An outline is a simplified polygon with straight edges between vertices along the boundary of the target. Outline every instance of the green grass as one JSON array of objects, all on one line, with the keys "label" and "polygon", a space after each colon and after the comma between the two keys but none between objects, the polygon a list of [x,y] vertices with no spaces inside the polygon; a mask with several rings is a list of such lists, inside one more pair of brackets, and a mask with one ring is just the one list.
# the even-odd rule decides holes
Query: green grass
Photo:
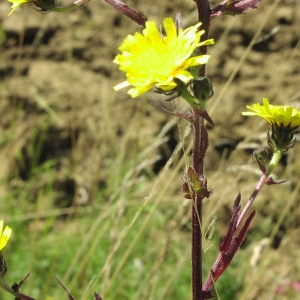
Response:
[{"label": "green grass", "polygon": [[[71,291],[76,299],[91,299],[92,291],[96,291],[107,299],[180,299],[189,298],[191,281],[190,277],[189,206],[188,200],[182,200],[180,195],[168,195],[170,188],[178,177],[178,171],[184,162],[183,158],[173,171],[169,169],[170,162],[179,154],[174,153],[169,163],[158,177],[148,172],[149,165],[147,161],[153,150],[153,145],[160,145],[164,135],[163,131],[153,143],[142,151],[138,149],[128,157],[126,150],[106,159],[112,167],[108,171],[106,186],[101,190],[97,190],[92,204],[83,206],[72,206],[68,208],[59,208],[54,204],[58,192],[54,189],[55,175],[55,160],[39,164],[44,138],[48,130],[46,125],[39,136],[34,131],[29,147],[30,151],[27,158],[27,169],[21,163],[25,161],[20,154],[17,158],[20,166],[28,170],[25,181],[9,178],[8,184],[17,180],[18,184],[1,201],[1,212],[5,211],[5,222],[13,228],[13,235],[3,253],[8,265],[7,281],[11,283],[20,281],[27,273],[31,274],[24,285],[23,292],[37,299],[62,299],[66,296],[55,280],[55,275],[59,276]],[[233,295],[238,286],[226,287],[228,295]],[[12,299],[1,291],[1,299]],[[115,163],[119,171],[116,176]],[[37,190],[33,197],[32,190]],[[226,276],[222,281],[226,284]],[[214,255],[218,254],[215,247]]]},{"label": "green grass", "polygon": [[[188,298],[190,293],[190,269],[189,232],[176,227],[166,230],[165,225],[173,221],[172,219],[164,220],[161,212],[157,210],[140,235],[138,240],[130,252],[126,253],[130,248],[140,229],[152,208],[150,203],[141,214],[119,246],[120,238],[140,207],[137,200],[137,204],[126,207],[122,216],[118,216],[117,204],[112,207],[104,204],[91,212],[86,208],[67,220],[60,220],[54,217],[41,220],[32,220],[24,222],[9,222],[10,226],[14,229],[14,235],[4,253],[5,258],[9,265],[7,280],[11,282],[18,281],[29,272],[31,273],[23,290],[38,299],[42,299],[46,296],[51,296],[55,299],[64,299],[63,292],[58,286],[54,279],[54,275],[58,275],[71,290],[76,299],[85,299],[83,292],[93,278],[101,272],[102,274],[96,282],[94,289],[100,293],[104,294],[106,299],[179,299]],[[220,290],[226,286],[226,295],[231,296],[240,286],[226,283],[234,281],[230,273],[220,280]],[[69,276],[65,276],[67,270],[70,271]],[[14,248],[18,251],[6,251]],[[6,295],[2,295],[2,299],[6,299]],[[125,254],[127,258],[123,262]],[[91,292],[88,296],[91,300]],[[111,254],[112,258],[108,260]]]}]

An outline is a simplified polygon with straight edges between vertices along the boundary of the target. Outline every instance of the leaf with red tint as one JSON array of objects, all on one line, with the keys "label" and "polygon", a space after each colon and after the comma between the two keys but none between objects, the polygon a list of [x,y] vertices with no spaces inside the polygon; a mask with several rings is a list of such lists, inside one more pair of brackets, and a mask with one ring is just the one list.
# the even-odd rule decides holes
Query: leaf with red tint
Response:
[{"label": "leaf with red tint", "polygon": [[[236,224],[241,206],[237,206],[233,212],[233,216],[229,224],[229,227],[222,244],[220,247],[220,252],[217,258],[203,287],[202,294],[204,299],[211,299],[212,291],[214,284],[224,272],[227,268],[240,247],[244,239],[251,222],[255,215],[255,210],[251,212],[240,231],[235,237],[233,236],[237,230]],[[236,198],[239,199],[239,196]]]},{"label": "leaf with red tint", "polygon": [[103,300],[100,296],[100,295],[95,292],[94,293],[94,299],[97,300]]},{"label": "leaf with red tint", "polygon": [[211,12],[210,17],[212,19],[218,16],[223,15],[230,15],[234,16],[240,14],[244,14],[247,10],[254,9],[258,9],[257,5],[261,3],[264,0],[225,0],[214,8]]},{"label": "leaf with red tint", "polygon": [[105,1],[113,6],[123,14],[131,19],[136,23],[145,27],[145,24],[147,20],[147,18],[145,14],[139,11],[136,11],[131,8],[127,5],[122,2],[123,1],[117,0],[105,0]]},{"label": "leaf with red tint", "polygon": [[276,182],[271,178],[273,177],[269,177],[266,181],[267,186],[268,185],[281,184],[286,182],[289,180],[284,180],[277,182]]},{"label": "leaf with red tint", "polygon": [[235,208],[232,218],[229,223],[227,232],[223,239],[223,241],[219,248],[220,252],[224,252],[228,251],[230,245],[233,237],[236,232],[237,228],[237,224],[240,212],[241,207],[239,206]]}]

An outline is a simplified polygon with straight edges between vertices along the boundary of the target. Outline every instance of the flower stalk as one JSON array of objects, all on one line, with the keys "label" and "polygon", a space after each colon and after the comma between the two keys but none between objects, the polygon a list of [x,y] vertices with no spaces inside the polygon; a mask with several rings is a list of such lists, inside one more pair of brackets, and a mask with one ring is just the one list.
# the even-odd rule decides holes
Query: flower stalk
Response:
[{"label": "flower stalk", "polygon": [[[210,26],[211,14],[210,5],[208,0],[192,0],[196,2],[198,13],[198,20],[202,22],[202,26],[201,27],[205,32],[203,37],[204,39],[208,39],[210,30]],[[205,65],[199,72],[199,76],[204,78],[206,74],[206,70]],[[203,46],[198,49],[201,54],[206,54],[207,52],[207,46]]]},{"label": "flower stalk", "polygon": [[[202,242],[202,202],[203,198],[198,199],[197,197],[192,200],[191,233],[191,249],[192,271],[192,300],[200,300],[204,299],[202,291],[202,255],[203,251]],[[203,166],[205,154],[208,147],[208,138],[207,131],[204,125],[204,119],[193,110],[196,116],[193,125],[193,167],[198,176],[203,175]],[[196,2],[198,13],[198,20],[202,22],[201,29],[204,29],[204,39],[208,39],[210,27],[210,8],[208,0],[193,0]],[[206,65],[204,65],[199,69],[198,76],[201,77],[206,77]],[[202,54],[207,54],[207,46],[203,46],[196,49]]]},{"label": "flower stalk", "polygon": [[278,150],[274,152],[271,160],[268,167],[266,172],[267,177],[269,177],[274,170],[277,165],[279,162],[282,156],[282,152],[279,150]]},{"label": "flower stalk", "polygon": [[[202,299],[202,202],[203,198],[198,198],[196,194],[192,200],[191,232],[191,236],[192,276],[192,299],[195,300]],[[204,125],[204,119],[196,113],[194,113],[195,118],[193,124],[193,167],[197,175],[199,176],[203,174],[203,162],[206,150],[208,146],[208,142],[206,129]]]}]

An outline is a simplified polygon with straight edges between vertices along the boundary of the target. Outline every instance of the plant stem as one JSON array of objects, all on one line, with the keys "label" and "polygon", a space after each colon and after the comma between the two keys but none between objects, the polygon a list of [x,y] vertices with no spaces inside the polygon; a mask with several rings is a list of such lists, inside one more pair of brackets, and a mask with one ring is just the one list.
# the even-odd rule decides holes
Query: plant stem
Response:
[{"label": "plant stem", "polygon": [[191,236],[192,250],[192,300],[202,300],[202,242],[201,225],[202,221],[202,199],[199,201],[193,199],[192,210],[192,218],[191,223],[192,231]]},{"label": "plant stem", "polygon": [[274,151],[274,152],[266,173],[263,173],[256,187],[251,196],[247,202],[243,210],[240,215],[238,222],[237,227],[240,225],[251,206],[257,195],[265,183],[267,179],[270,175],[279,162],[282,155],[281,151],[279,150]]},{"label": "plant stem", "polygon": [[237,228],[240,226],[244,219],[252,204],[258,194],[262,188],[266,181],[267,177],[267,175],[263,173],[255,189],[251,195],[251,196],[247,202],[240,215],[236,226]]},{"label": "plant stem", "polygon": [[[202,236],[201,232],[202,216],[202,199],[198,199],[197,199],[196,195],[192,200],[191,232],[191,241],[192,279],[192,300],[202,300]],[[200,121],[201,117],[196,114],[193,125],[193,167],[196,173],[199,175],[203,173],[203,163],[201,166],[200,159],[201,132],[200,125]]]},{"label": "plant stem", "polygon": [[[202,37],[201,39],[206,40],[209,38],[210,22],[210,14],[211,12],[209,2],[208,0],[193,0],[196,2],[198,13],[198,21],[202,23],[201,28],[201,29],[205,30],[205,32]],[[206,54],[207,52],[207,46],[202,46],[200,49],[200,50],[202,54]],[[205,76],[205,64],[204,66],[204,74],[199,74],[199,76]]]},{"label": "plant stem", "polygon": [[277,151],[274,151],[272,158],[269,165],[267,169],[267,176],[270,176],[274,169],[276,167],[280,160],[282,155],[282,152],[279,150],[275,150]]},{"label": "plant stem", "polygon": [[[201,229],[202,221],[202,202],[203,198],[200,198],[195,194],[192,200],[192,211],[191,224],[192,230],[191,234],[192,268],[192,290],[193,300],[203,300],[202,293],[202,227]],[[199,176],[203,174],[203,163],[207,147],[208,147],[208,138],[207,131],[204,125],[204,120],[194,109],[193,136],[193,167],[195,171]]]},{"label": "plant stem", "polygon": [[[192,200],[191,233],[191,243],[192,277],[192,300],[203,300],[202,291],[202,199],[195,195]],[[208,142],[207,131],[204,125],[204,119],[198,114],[196,109],[193,109],[194,120],[193,123],[193,167],[198,176],[203,175],[203,163],[206,150],[208,146]],[[199,20],[202,24],[201,29],[205,30],[203,37],[204,40],[208,39],[210,24],[210,9],[208,0],[194,0],[196,3],[198,11]],[[198,74],[201,77],[205,77],[206,73],[205,65],[203,65]],[[203,54],[207,54],[207,47],[203,46],[199,51]]]}]

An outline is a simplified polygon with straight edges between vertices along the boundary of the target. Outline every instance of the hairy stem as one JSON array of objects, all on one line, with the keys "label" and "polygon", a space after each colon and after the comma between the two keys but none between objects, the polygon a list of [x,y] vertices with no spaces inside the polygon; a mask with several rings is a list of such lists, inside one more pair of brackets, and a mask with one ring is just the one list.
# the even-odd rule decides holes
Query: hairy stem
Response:
[{"label": "hairy stem", "polygon": [[[191,237],[192,249],[192,290],[193,300],[203,300],[202,293],[202,227],[201,229],[202,221],[202,198],[200,198],[195,194],[193,198],[192,207],[191,227],[192,227]],[[198,115],[196,111],[194,111],[193,134],[193,167],[195,171],[199,176],[203,174],[203,163],[207,147],[208,147],[208,140],[207,131],[204,125],[204,119]]]},{"label": "hairy stem", "polygon": [[[191,200],[193,200],[192,205],[191,228],[191,238],[192,272],[192,290],[193,300],[202,300],[202,236],[201,232],[202,216],[202,199],[198,199],[196,196]],[[203,165],[200,161],[201,146],[201,136],[200,121],[201,117],[195,114],[195,118],[193,126],[193,167],[197,174],[199,175],[203,174]]]},{"label": "hairy stem", "polygon": [[[192,300],[203,300],[202,291],[202,218],[202,199],[195,195],[192,200],[192,208],[191,225],[192,229],[191,236],[192,274]],[[207,131],[204,125],[204,119],[193,109],[194,118],[193,127],[193,167],[198,176],[203,175],[203,162],[208,143]],[[198,11],[199,20],[202,24],[201,29],[205,29],[205,33],[203,36],[203,40],[208,39],[210,24],[210,9],[208,0],[194,0],[196,3]],[[203,65],[198,74],[201,77],[205,77],[206,73],[205,65]],[[207,47],[203,46],[198,50],[203,54],[207,54]]]}]

